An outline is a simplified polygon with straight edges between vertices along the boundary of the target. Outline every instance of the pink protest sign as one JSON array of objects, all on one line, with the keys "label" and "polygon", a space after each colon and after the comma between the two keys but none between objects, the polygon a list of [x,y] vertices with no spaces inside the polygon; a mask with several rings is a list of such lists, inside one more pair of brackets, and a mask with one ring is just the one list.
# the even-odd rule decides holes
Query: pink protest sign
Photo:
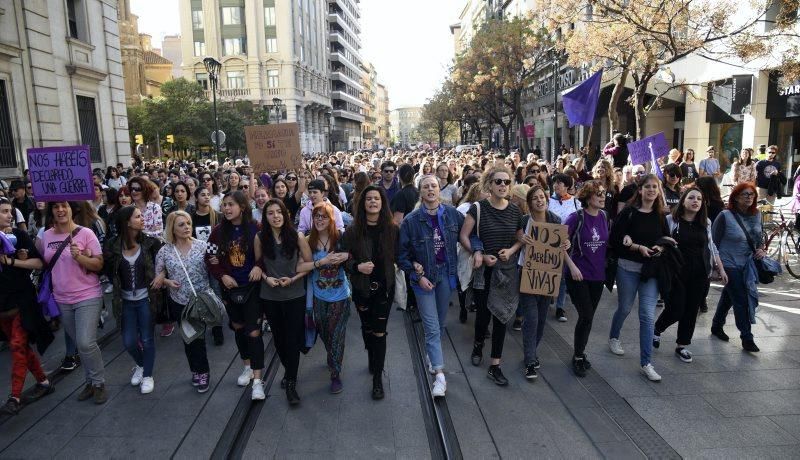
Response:
[{"label": "pink protest sign", "polygon": [[66,201],[93,200],[94,196],[90,150],[88,144],[78,146],[65,146],[27,149],[28,165],[33,194],[36,201]]}]

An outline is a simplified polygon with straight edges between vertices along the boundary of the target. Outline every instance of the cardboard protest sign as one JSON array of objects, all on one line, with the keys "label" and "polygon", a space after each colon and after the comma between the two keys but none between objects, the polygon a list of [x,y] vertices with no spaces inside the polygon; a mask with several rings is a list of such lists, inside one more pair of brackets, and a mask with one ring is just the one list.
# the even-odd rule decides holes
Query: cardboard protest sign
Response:
[{"label": "cardboard protest sign", "polygon": [[27,149],[28,166],[33,195],[36,201],[67,201],[94,200],[94,192],[90,148],[87,144],[78,146],[70,146]]},{"label": "cardboard protest sign", "polygon": [[520,284],[520,293],[541,295],[554,297],[558,295],[564,265],[567,254],[561,247],[562,243],[568,239],[568,229],[566,225],[532,222],[530,235],[536,243],[531,246],[525,246],[525,255]]},{"label": "cardboard protest sign", "polygon": [[302,165],[302,160],[299,136],[299,125],[295,123],[284,123],[280,124],[245,126],[245,135],[250,164],[255,172],[259,173],[276,170],[299,169]]}]

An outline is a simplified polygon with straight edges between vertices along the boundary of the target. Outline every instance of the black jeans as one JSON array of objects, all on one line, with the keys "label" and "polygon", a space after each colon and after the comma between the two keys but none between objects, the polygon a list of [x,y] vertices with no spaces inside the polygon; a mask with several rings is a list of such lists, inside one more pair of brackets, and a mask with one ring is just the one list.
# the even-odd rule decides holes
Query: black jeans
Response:
[{"label": "black jeans", "polygon": [[576,281],[567,276],[566,281],[567,290],[578,313],[578,319],[576,323],[574,335],[574,356],[580,356],[584,354],[586,345],[591,331],[594,315],[602,295],[604,283],[603,281]]},{"label": "black jeans", "polygon": [[[209,373],[209,365],[206,348],[206,342],[204,337],[200,337],[188,344],[184,343],[184,349],[191,372],[196,373]],[[167,301],[168,308],[171,317],[179,319],[182,311],[185,306],[177,303],[168,296]]]},{"label": "black jeans", "polygon": [[264,369],[264,348],[260,322],[262,315],[259,294],[259,283],[251,283],[251,291],[247,301],[243,304],[236,304],[231,301],[229,290],[223,288],[223,299],[230,322],[242,326],[237,329],[234,325],[234,336],[241,359],[250,361],[250,367],[255,370]]},{"label": "black jeans", "polygon": [[704,269],[686,269],[682,274],[683,289],[673,289],[665,303],[665,307],[655,323],[654,334],[659,335],[675,322],[679,322],[676,344],[686,346],[690,345],[694,333],[697,315],[700,307],[705,299],[710,283]]},{"label": "black jeans", "polygon": [[377,291],[372,291],[370,297],[354,294],[353,300],[361,321],[362,337],[367,350],[371,369],[372,367],[376,375],[380,375],[383,371],[385,359],[387,325],[393,299],[384,288],[380,287]]},{"label": "black jeans", "polygon": [[261,300],[263,310],[271,327],[277,353],[286,371],[285,379],[295,381],[298,373],[300,354],[305,345],[305,311],[306,299],[305,295],[297,298],[283,301]]},{"label": "black jeans", "polygon": [[485,334],[491,320],[493,325],[492,336],[491,358],[496,359],[500,359],[502,355],[506,330],[506,325],[490,312],[488,308],[488,298],[491,287],[490,283],[493,267],[484,267],[484,276],[485,284],[483,290],[474,289],[474,297],[477,310],[474,328],[476,345],[483,346]]}]

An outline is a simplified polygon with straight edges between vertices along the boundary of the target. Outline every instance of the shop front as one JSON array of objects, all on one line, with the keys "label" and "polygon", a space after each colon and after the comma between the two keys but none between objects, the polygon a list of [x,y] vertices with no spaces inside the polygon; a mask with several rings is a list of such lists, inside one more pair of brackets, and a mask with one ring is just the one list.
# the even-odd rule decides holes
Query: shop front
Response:
[{"label": "shop front", "polygon": [[[779,146],[779,160],[784,163],[787,177],[791,178],[800,164],[800,80],[792,82],[782,82],[779,74],[771,73],[769,83],[767,101],[767,117],[770,121],[769,143]],[[787,188],[791,185],[787,183]]]},{"label": "shop front", "polygon": [[739,75],[723,80],[715,81],[710,84],[707,92],[706,121],[709,125],[709,146],[715,146],[722,171],[727,171],[738,158],[743,147],[744,117],[750,111],[753,82],[753,75]]}]

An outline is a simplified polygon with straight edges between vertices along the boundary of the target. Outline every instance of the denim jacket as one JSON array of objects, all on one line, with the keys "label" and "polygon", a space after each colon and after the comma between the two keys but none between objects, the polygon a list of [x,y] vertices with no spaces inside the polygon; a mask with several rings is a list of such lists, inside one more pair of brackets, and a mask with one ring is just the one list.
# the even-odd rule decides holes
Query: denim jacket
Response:
[{"label": "denim jacket", "polygon": [[[440,204],[438,211],[439,227],[442,231],[445,242],[445,252],[447,273],[438,273],[436,263],[433,236],[433,229],[427,214],[424,209],[418,208],[407,215],[401,223],[399,248],[398,267],[409,275],[412,281],[417,282],[417,276],[413,267],[413,262],[421,263],[426,278],[435,284],[437,280],[456,279],[458,263],[457,248],[460,232],[465,217],[452,206]],[[471,237],[472,251],[483,251],[483,246],[478,237]]]}]

